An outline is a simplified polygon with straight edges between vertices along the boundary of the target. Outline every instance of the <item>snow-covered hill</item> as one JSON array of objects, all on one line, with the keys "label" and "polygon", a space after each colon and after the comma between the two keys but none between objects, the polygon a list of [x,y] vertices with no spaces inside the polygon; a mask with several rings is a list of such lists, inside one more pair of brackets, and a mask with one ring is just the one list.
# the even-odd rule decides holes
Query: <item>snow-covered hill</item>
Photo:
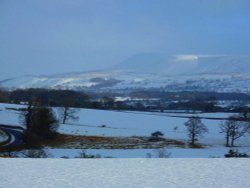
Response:
[{"label": "snow-covered hill", "polygon": [[165,56],[160,54],[148,53],[143,53],[141,54],[137,54],[129,58],[120,64],[119,64],[114,68],[125,70],[132,70],[138,72],[142,72],[157,73],[171,75],[188,74],[186,75],[195,74],[202,74],[221,73],[225,74],[226,73],[250,73],[250,66],[249,68],[250,60],[250,56],[222,55],[185,55]]},{"label": "snow-covered hill", "polygon": [[42,88],[65,89],[81,90],[102,91],[129,91],[137,89],[160,89],[168,91],[208,91],[231,92],[241,92],[250,93],[250,66],[248,66],[250,62],[250,56],[226,56],[196,55],[188,55],[166,56],[155,54],[137,54],[124,62],[108,70],[88,72],[66,74],[47,76],[26,76],[0,81],[0,87],[9,89],[24,88]]}]

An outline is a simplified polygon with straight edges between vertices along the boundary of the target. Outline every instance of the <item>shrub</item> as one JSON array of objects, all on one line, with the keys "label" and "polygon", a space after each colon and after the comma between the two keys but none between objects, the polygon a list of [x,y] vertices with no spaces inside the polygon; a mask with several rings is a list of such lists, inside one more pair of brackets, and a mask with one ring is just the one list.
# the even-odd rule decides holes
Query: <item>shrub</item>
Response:
[{"label": "shrub", "polygon": [[230,149],[228,153],[224,155],[226,158],[249,158],[249,155],[245,153],[241,153],[237,150]]}]

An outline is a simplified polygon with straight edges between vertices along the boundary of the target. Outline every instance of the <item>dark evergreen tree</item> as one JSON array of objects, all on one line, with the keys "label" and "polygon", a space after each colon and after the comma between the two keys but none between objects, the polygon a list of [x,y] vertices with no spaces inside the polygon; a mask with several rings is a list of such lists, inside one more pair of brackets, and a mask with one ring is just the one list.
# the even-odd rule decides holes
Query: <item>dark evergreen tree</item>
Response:
[{"label": "dark evergreen tree", "polygon": [[23,119],[23,123],[26,127],[26,129],[24,132],[24,138],[27,143],[37,145],[35,144],[39,144],[42,140],[46,139],[50,139],[54,137],[56,135],[56,131],[58,127],[58,122],[51,108],[41,106],[37,103],[30,101],[26,110],[21,114],[21,118]]}]

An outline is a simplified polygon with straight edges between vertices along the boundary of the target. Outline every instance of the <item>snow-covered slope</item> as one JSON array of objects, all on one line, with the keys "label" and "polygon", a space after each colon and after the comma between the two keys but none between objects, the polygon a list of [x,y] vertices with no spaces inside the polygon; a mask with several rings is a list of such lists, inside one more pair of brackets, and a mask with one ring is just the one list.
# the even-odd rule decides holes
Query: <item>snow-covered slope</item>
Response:
[{"label": "snow-covered slope", "polygon": [[159,89],[167,91],[204,91],[227,92],[239,92],[250,93],[250,74],[205,74],[183,75],[170,76],[157,74],[122,71],[102,71],[100,72],[94,72],[73,74],[69,74],[53,76],[27,76],[15,78],[0,82],[0,87],[10,89],[23,88],[21,89],[30,88],[39,88],[62,89],[85,90],[100,92],[103,91],[131,91],[141,89]]},{"label": "snow-covered slope", "polygon": [[203,187],[210,188],[221,188],[250,187],[250,181],[249,177],[250,163],[249,159],[160,159],[0,159],[0,164],[1,168],[0,175],[0,187],[23,188],[31,187],[38,188],[53,188],[57,187],[64,188],[72,187],[77,188],[85,187],[94,188],[147,188],[199,188]]},{"label": "snow-covered slope", "polygon": [[119,91],[128,91],[138,89],[160,89],[168,91],[208,91],[231,92],[241,92],[250,93],[250,66],[248,66],[250,62],[250,56],[222,56],[200,55],[189,55],[163,56],[156,54],[137,54],[124,62],[109,70],[77,73],[66,74],[47,76],[26,76],[0,81],[0,87],[9,89],[24,88],[42,88],[65,89],[81,90],[102,91],[112,90]]},{"label": "snow-covered slope", "polygon": [[158,54],[148,53],[144,53],[140,54],[137,54],[129,58],[114,68],[125,70],[132,70],[138,72],[144,72],[157,73],[170,75],[189,74],[187,75],[194,74],[199,74],[224,73],[222,74],[229,73],[250,73],[250,66],[249,68],[250,60],[250,56],[222,55],[186,55],[166,56]]}]

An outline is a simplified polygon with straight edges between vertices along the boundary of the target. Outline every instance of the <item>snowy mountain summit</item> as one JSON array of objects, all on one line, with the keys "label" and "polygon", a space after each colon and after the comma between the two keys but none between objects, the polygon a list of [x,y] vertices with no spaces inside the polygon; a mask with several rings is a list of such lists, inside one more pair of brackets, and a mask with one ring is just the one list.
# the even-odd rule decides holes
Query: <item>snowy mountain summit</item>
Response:
[{"label": "snowy mountain summit", "polygon": [[212,55],[183,55],[167,56],[159,54],[149,53],[143,53],[134,55],[123,62],[107,70],[66,74],[47,76],[26,76],[0,81],[0,87],[12,90],[12,89],[23,88],[21,89],[32,88],[68,89],[79,90],[85,90],[98,92],[103,91],[131,91],[141,89],[160,89],[163,91],[204,91],[227,92],[239,92],[250,93],[250,56]]}]

